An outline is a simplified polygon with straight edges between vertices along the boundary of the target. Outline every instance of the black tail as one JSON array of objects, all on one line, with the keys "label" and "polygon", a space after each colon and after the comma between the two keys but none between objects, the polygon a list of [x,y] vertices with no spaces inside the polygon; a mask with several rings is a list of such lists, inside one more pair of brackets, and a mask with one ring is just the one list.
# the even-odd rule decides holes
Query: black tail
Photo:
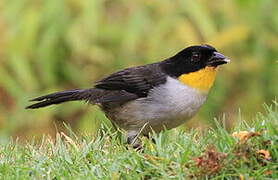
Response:
[{"label": "black tail", "polygon": [[54,104],[58,104],[69,101],[74,101],[81,100],[90,101],[95,89],[93,87],[92,89],[76,90],[70,90],[59,92],[54,93],[43,96],[30,100],[31,101],[39,101],[36,103],[26,107],[26,109],[34,109],[43,107],[48,106]]}]

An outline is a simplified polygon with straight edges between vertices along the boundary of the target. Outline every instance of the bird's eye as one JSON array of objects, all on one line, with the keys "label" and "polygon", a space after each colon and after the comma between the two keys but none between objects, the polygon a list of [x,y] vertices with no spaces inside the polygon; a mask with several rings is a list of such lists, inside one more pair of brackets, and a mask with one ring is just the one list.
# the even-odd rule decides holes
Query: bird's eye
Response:
[{"label": "bird's eye", "polygon": [[201,57],[201,54],[198,52],[193,52],[191,60],[192,62],[196,62],[200,61]]}]

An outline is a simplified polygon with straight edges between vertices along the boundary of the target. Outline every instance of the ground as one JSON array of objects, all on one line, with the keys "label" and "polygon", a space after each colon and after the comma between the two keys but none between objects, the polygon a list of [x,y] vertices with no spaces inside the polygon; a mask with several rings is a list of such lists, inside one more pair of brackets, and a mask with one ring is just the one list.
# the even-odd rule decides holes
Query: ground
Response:
[{"label": "ground", "polygon": [[230,132],[226,131],[218,122],[218,128],[212,129],[200,130],[196,129],[189,132],[185,132],[177,129],[163,132],[154,136],[154,142],[146,138],[142,138],[143,149],[137,151],[125,144],[124,136],[119,132],[112,132],[110,128],[103,127],[94,135],[89,135],[77,136],[69,130],[67,133],[58,133],[54,140],[46,136],[39,143],[35,143],[22,144],[16,141],[12,141],[7,144],[1,145],[0,150],[0,178],[3,179],[195,179],[278,179],[277,164],[278,154],[278,103],[274,102],[272,106],[266,106],[266,113],[258,113],[253,122],[247,123],[239,121],[236,127]]}]

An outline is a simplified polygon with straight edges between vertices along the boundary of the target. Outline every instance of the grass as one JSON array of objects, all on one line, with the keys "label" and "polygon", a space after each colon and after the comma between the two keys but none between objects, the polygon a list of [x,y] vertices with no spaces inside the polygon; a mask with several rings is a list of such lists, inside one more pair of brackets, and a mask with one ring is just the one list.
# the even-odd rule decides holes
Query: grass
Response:
[{"label": "grass", "polygon": [[233,132],[238,132],[236,135],[228,132],[218,124],[217,129],[208,129],[204,131],[200,131],[197,129],[186,132],[179,130],[172,130],[163,132],[154,136],[155,144],[150,140],[142,137],[143,151],[136,151],[125,144],[124,136],[120,132],[115,132],[103,126],[95,136],[86,135],[78,137],[70,131],[66,134],[62,133],[57,134],[56,139],[52,140],[45,136],[40,143],[29,143],[25,146],[14,141],[0,147],[0,178],[3,179],[193,179],[268,179],[277,179],[278,175],[277,171],[278,165],[278,103],[274,102],[272,106],[266,106],[266,114],[259,113],[251,124],[247,125],[243,120],[239,121]]}]

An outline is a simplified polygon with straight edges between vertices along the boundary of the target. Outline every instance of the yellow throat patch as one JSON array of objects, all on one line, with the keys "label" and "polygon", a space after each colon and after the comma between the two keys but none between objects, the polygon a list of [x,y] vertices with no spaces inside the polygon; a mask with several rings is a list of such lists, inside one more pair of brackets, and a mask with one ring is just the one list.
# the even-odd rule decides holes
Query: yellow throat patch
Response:
[{"label": "yellow throat patch", "polygon": [[216,76],[217,70],[217,68],[215,67],[206,67],[204,68],[199,70],[195,72],[192,72],[187,74],[183,74],[180,76],[178,78],[179,81],[184,84],[195,89],[206,92],[207,91],[210,89],[214,82]]}]

